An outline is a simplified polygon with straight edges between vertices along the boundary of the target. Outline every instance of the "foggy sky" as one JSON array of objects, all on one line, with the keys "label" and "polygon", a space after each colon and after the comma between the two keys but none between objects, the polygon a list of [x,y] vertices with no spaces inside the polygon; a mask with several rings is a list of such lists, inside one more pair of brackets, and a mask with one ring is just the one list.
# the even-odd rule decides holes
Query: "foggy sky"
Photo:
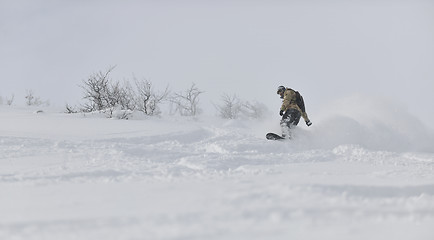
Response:
[{"label": "foggy sky", "polygon": [[78,85],[91,74],[116,65],[112,78],[119,80],[136,78],[148,78],[159,88],[164,88],[168,84],[173,91],[185,90],[194,82],[204,93],[202,97],[202,108],[212,108],[211,102],[217,102],[223,93],[235,94],[243,99],[261,101],[277,114],[281,102],[276,93],[277,86],[282,85],[299,90],[304,96],[312,121],[316,111],[331,107],[328,102],[356,93],[368,96],[383,96],[394,100],[433,128],[434,122],[434,2],[417,0],[401,1],[384,0],[374,1],[163,1],[102,1],[0,0],[0,96],[6,97],[15,94],[17,104],[24,99],[25,91],[29,88],[42,98],[50,100],[52,105],[74,104],[81,101],[82,93]]}]

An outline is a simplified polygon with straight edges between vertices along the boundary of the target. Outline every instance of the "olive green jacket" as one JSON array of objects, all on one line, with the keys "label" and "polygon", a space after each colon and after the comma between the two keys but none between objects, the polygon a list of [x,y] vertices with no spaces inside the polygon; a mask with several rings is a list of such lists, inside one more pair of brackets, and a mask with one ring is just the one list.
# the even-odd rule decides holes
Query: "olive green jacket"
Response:
[{"label": "olive green jacket", "polygon": [[303,112],[297,104],[296,101],[296,93],[294,90],[290,89],[287,88],[285,92],[284,93],[283,102],[281,107],[280,110],[286,111],[290,109],[295,109],[302,113],[301,114],[303,118],[306,122],[309,121],[310,121],[308,117],[306,112]]}]

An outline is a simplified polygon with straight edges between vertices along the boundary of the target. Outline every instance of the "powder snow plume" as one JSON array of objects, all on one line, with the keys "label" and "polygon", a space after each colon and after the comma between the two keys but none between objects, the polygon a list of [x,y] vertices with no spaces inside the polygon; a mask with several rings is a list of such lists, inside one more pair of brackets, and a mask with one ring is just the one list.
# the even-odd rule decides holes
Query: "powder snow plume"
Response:
[{"label": "powder snow plume", "polygon": [[360,95],[354,95],[349,97],[337,100],[328,104],[319,115],[316,123],[308,133],[300,133],[300,138],[308,138],[309,143],[316,147],[331,147],[343,144],[357,144],[370,149],[377,150],[383,150],[403,152],[404,151],[413,151],[434,152],[434,132],[426,126],[415,116],[409,113],[406,108],[390,100],[379,97],[366,96]]}]

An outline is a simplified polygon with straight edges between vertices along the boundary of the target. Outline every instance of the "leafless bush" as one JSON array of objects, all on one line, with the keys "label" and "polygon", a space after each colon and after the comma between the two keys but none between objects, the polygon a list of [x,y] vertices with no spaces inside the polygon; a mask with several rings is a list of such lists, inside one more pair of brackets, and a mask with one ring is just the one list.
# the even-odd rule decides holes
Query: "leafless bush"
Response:
[{"label": "leafless bush", "polygon": [[219,116],[225,119],[237,119],[241,110],[241,100],[235,95],[223,94],[221,98],[222,101],[222,105],[215,105],[216,108],[219,114]]},{"label": "leafless bush", "polygon": [[241,106],[241,111],[242,115],[248,117],[248,118],[259,119],[264,118],[268,111],[268,108],[263,104],[256,101],[253,102],[253,103],[246,101],[247,102],[243,102]]},{"label": "leafless bush", "polygon": [[159,104],[167,100],[168,96],[170,92],[168,87],[162,92],[157,93],[153,88],[152,83],[145,79],[139,80],[135,79],[136,91],[135,103],[136,103],[137,110],[141,111],[147,115],[151,116],[160,114]]},{"label": "leafless bush", "polygon": [[109,107],[111,102],[110,98],[110,94],[109,75],[114,68],[115,67],[110,67],[107,71],[103,72],[101,71],[90,76],[87,80],[83,81],[83,85],[81,86],[84,91],[84,97],[88,102],[83,105],[83,111],[86,112],[100,111],[105,110]]},{"label": "leafless bush", "polygon": [[[140,80],[134,79],[135,86],[133,87],[129,81],[120,82],[112,80],[109,76],[114,67],[110,67],[106,72],[99,72],[90,76],[87,80],[83,81],[82,89],[84,90],[84,97],[82,97],[88,101],[82,106],[81,112],[93,112],[97,111],[105,113],[110,118],[114,117],[122,119],[128,119],[131,114],[136,110],[141,111],[147,115],[156,115],[160,114],[159,104],[165,101],[169,93],[168,87],[162,92],[158,93],[154,90],[150,81],[146,80]],[[75,110],[68,106],[66,112],[72,112]]]},{"label": "leafless bush", "polygon": [[118,92],[119,94],[118,103],[121,107],[121,109],[133,111],[136,109],[136,98],[134,89],[131,85],[129,81],[124,81],[123,85],[120,87]]},{"label": "leafless bush", "polygon": [[32,90],[26,90],[26,95],[25,97],[26,101],[26,105],[29,106],[36,105],[38,104],[40,100],[34,96],[34,94]]},{"label": "leafless bush", "polygon": [[13,104],[14,100],[14,94],[12,94],[11,97],[6,99],[7,106],[8,104],[9,106]]},{"label": "leafless bush", "polygon": [[[86,112],[91,112],[98,111],[106,113],[110,118],[113,117],[114,112],[119,110],[133,110],[134,106],[130,90],[130,85],[126,84],[122,85],[120,82],[111,80],[109,76],[115,67],[111,67],[104,72],[101,71],[90,76],[87,80],[83,81],[83,85],[80,86],[84,90],[84,94],[83,98],[87,100],[87,102],[83,104],[81,111]],[[72,109],[67,109],[67,112],[75,111]]]},{"label": "leafless bush", "polygon": [[26,101],[26,105],[29,106],[37,106],[44,105],[48,106],[49,105],[49,101],[47,100],[45,101],[41,100],[41,98],[34,95],[34,92],[31,90],[26,90],[26,95],[25,97]]},{"label": "leafless bush", "polygon": [[257,102],[249,103],[251,102],[240,100],[236,95],[222,94],[222,105],[215,105],[216,108],[220,117],[226,119],[236,119],[242,117],[251,118],[256,119],[264,117],[267,111],[266,105]]},{"label": "leafless bush", "polygon": [[176,93],[174,94],[171,100],[171,102],[175,104],[176,108],[175,112],[179,112],[181,116],[195,116],[201,113],[201,109],[199,107],[199,95],[203,93],[203,91],[201,91],[197,88],[195,84],[193,83],[190,88],[185,91],[186,92]]},{"label": "leafless bush", "polygon": [[75,107],[71,106],[68,104],[66,104],[66,109],[65,113],[71,114],[73,113],[77,113],[79,112]]},{"label": "leafless bush", "polygon": [[[8,98],[7,96],[6,99],[6,104],[10,106],[11,105],[13,104],[14,100],[14,95],[10,95],[12,96]],[[3,97],[0,96],[0,105],[3,105],[4,101]]]},{"label": "leafless bush", "polygon": [[126,103],[125,99],[128,99],[127,92],[123,86],[118,82],[116,81],[117,82],[109,83],[108,86],[106,96],[106,105],[104,110],[102,111],[107,114],[109,118],[112,118],[115,111],[117,116],[119,111],[124,112],[127,110],[129,110],[125,104]]}]

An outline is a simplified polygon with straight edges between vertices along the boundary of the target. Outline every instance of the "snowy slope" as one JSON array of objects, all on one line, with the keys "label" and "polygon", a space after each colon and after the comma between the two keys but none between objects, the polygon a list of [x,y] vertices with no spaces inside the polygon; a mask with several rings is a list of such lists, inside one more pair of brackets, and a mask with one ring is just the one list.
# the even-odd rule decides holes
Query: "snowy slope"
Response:
[{"label": "snowy slope", "polygon": [[[432,131],[420,125],[413,117],[401,112],[389,111],[389,104],[379,114],[369,110],[369,120],[363,120],[350,110],[342,107],[332,114],[312,119],[315,124],[310,128],[300,125],[294,133],[294,140],[290,142],[267,141],[264,136],[269,131],[278,132],[278,118],[274,117],[266,120],[235,120],[229,121],[203,116],[196,119],[164,116],[160,118],[139,118],[128,120],[108,119],[96,116],[68,115],[49,110],[37,114],[35,109],[0,106],[0,239],[335,239],[434,239],[434,148]],[[394,114],[401,116],[399,120],[384,120]]]}]

